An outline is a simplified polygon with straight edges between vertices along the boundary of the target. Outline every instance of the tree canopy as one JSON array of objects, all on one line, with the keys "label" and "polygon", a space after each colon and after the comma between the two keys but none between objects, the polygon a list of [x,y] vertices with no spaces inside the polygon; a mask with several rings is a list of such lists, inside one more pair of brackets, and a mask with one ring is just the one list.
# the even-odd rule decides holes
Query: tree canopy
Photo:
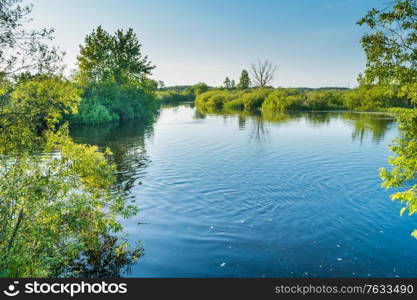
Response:
[{"label": "tree canopy", "polygon": [[[357,24],[366,25],[370,28],[370,33],[364,35],[361,42],[366,54],[367,60],[366,70],[360,80],[366,84],[376,83],[386,88],[389,93],[394,93],[411,99],[412,103],[417,104],[417,0],[397,0],[390,2],[383,10],[371,9]],[[413,109],[397,114],[402,137],[397,138],[389,148],[397,155],[390,158],[389,163],[393,166],[392,170],[383,167],[380,172],[384,188],[403,188],[390,197],[394,200],[398,200],[406,205],[401,209],[401,214],[408,210],[409,215],[417,213],[417,185],[414,181],[417,177],[417,111]],[[417,238],[417,229],[411,234]]]},{"label": "tree canopy", "polygon": [[[19,0],[5,0],[0,2],[0,179],[0,277],[61,277],[65,276],[84,277],[92,274],[92,269],[101,268],[94,276],[117,276],[128,265],[141,255],[141,247],[129,247],[121,235],[123,229],[119,221],[120,217],[127,217],[137,212],[137,208],[127,205],[123,192],[116,187],[115,166],[109,162],[110,150],[99,151],[98,147],[75,143],[69,136],[68,126],[64,121],[64,115],[77,113],[81,99],[81,89],[61,74],[61,69],[58,65],[60,56],[56,49],[47,47],[44,39],[53,39],[53,30],[25,31],[24,26],[32,6],[21,6]],[[104,261],[112,268],[111,272],[99,263]],[[126,74],[137,72],[127,68]]]},{"label": "tree canopy", "polygon": [[249,76],[249,72],[248,74],[247,70],[242,70],[237,88],[242,89],[248,89],[250,86],[251,82]]},{"label": "tree canopy", "polygon": [[61,61],[61,54],[58,49],[47,45],[47,41],[52,40],[54,30],[45,28],[40,30],[26,30],[25,27],[31,20],[28,16],[32,10],[32,5],[22,5],[22,0],[2,0],[0,4],[0,76],[10,76],[25,71],[38,72],[53,71],[58,67],[57,63]]},{"label": "tree canopy", "polygon": [[390,2],[383,10],[372,9],[357,23],[360,25],[367,25],[370,31],[362,37],[361,42],[367,58],[366,70],[359,78],[362,83],[369,84],[375,83],[385,86],[389,92],[394,93],[410,98],[415,104],[417,101],[417,1],[413,0],[399,0]]},{"label": "tree canopy", "polygon": [[140,80],[149,75],[155,67],[149,60],[147,56],[143,56],[141,52],[141,46],[135,33],[131,27],[126,32],[119,28],[112,36],[99,25],[91,34],[86,36],[84,44],[80,46],[80,53],[77,58],[79,71],[79,75],[82,80],[96,82],[100,82],[110,80],[114,80],[119,83],[128,80]]}]

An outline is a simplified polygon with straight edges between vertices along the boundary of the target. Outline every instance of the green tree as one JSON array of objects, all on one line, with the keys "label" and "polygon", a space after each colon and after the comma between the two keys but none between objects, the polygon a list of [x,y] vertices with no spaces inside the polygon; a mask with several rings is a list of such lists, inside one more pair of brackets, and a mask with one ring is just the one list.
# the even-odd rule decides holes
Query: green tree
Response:
[{"label": "green tree", "polygon": [[[127,217],[136,212],[135,208],[127,206],[122,192],[115,188],[115,166],[108,163],[109,151],[99,152],[97,147],[76,144],[70,139],[67,125],[61,126],[63,115],[76,112],[80,101],[80,91],[57,71],[56,65],[59,61],[58,51],[47,47],[43,40],[52,37],[52,31],[45,30],[25,32],[23,25],[31,10],[31,6],[20,6],[18,0],[2,0],[0,4],[0,41],[1,45],[0,58],[1,65],[0,90],[0,276],[15,277],[36,277],[89,276],[91,268],[104,261],[112,268],[113,273],[99,272],[94,276],[113,276],[123,268],[120,264],[130,263],[140,255],[141,247],[132,251],[121,237],[120,217]],[[99,254],[95,253],[99,250],[104,250]]]},{"label": "green tree", "polygon": [[230,81],[229,77],[226,77],[223,83],[224,88],[229,89],[231,89],[232,85],[231,87],[231,79]]},{"label": "green tree", "polygon": [[79,68],[76,77],[78,85],[83,89],[83,98],[78,114],[70,118],[73,123],[93,124],[144,117],[156,109],[155,93],[158,83],[148,78],[154,68],[147,56],[143,56],[141,52],[141,45],[132,29],[126,31],[118,30],[112,36],[100,26],[85,38],[85,43],[80,46],[80,53],[77,59]]},{"label": "green tree", "polygon": [[361,40],[367,59],[367,67],[364,73],[360,75],[360,82],[367,84],[371,84],[375,83],[384,86],[389,92],[398,94],[400,96],[406,96],[416,103],[417,99],[417,4],[415,0],[397,0],[392,2],[381,10],[376,9],[372,9],[357,23],[360,25],[367,25],[371,32],[364,35]]},{"label": "green tree", "polygon": [[100,26],[90,34],[85,37],[84,45],[80,45],[80,53],[77,59],[79,70],[79,75],[81,79],[90,82],[101,82],[109,80],[114,80],[119,83],[128,80],[140,80],[151,74],[151,71],[155,68],[149,60],[147,56],[143,56],[141,52],[141,46],[136,35],[130,27],[125,33],[122,29],[117,30],[112,36]]},{"label": "green tree", "polygon": [[209,86],[205,83],[201,82],[192,86],[192,90],[195,96],[199,96],[198,95],[203,93],[209,90]]},{"label": "green tree", "polygon": [[[113,190],[115,167],[107,163],[105,154],[98,152],[97,147],[76,144],[69,139],[66,131],[62,129],[59,133],[48,133],[46,152],[45,156],[22,156],[18,159],[0,159],[0,197],[2,201],[0,205],[0,268],[2,275],[10,277],[56,277],[65,274],[69,276],[79,276],[75,274],[67,274],[67,267],[80,257],[81,253],[94,248],[99,245],[103,236],[119,232],[123,229],[116,219],[120,216],[127,217],[136,212],[135,208],[126,206],[124,197]],[[60,149],[60,156],[53,153],[53,149]]]},{"label": "green tree", "polygon": [[231,80],[230,84],[230,88],[233,89],[237,88],[236,87],[236,85],[235,80]]},{"label": "green tree", "polygon": [[2,0],[0,4],[0,22],[1,26],[0,35],[0,76],[9,76],[24,71],[41,72],[54,70],[57,68],[57,64],[61,59],[61,55],[57,48],[52,48],[47,45],[48,41],[53,39],[53,29],[29,30],[26,29],[31,20],[28,16],[32,10],[32,5],[22,5],[22,0]]},{"label": "green tree", "polygon": [[[364,73],[360,78],[364,83],[377,83],[383,86],[391,93],[409,98],[413,103],[417,103],[417,2],[413,0],[398,0],[392,2],[382,10],[372,9],[359,21],[359,25],[367,25],[372,31],[363,37],[361,42],[367,56],[367,67]],[[403,137],[396,139],[390,148],[398,156],[389,158],[389,163],[394,167],[390,170],[381,168],[380,174],[385,188],[406,188],[392,195],[392,199],[397,200],[405,204],[401,210],[401,214],[407,210],[410,215],[417,212],[417,185],[415,181],[417,174],[417,117],[416,108],[407,113],[402,113],[398,117]],[[417,233],[415,229],[412,235],[417,238]]]},{"label": "green tree", "polygon": [[250,81],[249,74],[247,70],[242,70],[237,88],[242,89],[247,89],[249,88],[251,83]]}]

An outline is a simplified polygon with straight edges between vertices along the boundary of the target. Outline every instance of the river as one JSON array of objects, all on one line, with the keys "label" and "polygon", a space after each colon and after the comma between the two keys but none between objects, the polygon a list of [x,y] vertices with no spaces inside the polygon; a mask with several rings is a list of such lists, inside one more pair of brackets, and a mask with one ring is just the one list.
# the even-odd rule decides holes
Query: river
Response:
[{"label": "river", "polygon": [[417,242],[409,233],[417,226],[414,217],[398,215],[401,205],[388,199],[391,192],[380,187],[379,168],[387,165],[389,154],[388,145],[399,133],[395,122],[384,114],[336,112],[319,112],[279,114],[265,119],[258,115],[242,114],[203,113],[196,111],[192,104],[163,107],[154,120],[129,122],[121,125],[75,128],[70,132],[76,141],[111,148],[119,171],[118,178],[131,202],[140,208],[138,215],[123,222],[130,241],[142,243],[146,253],[126,276],[135,277],[405,277],[416,277],[417,267],[415,257]]}]

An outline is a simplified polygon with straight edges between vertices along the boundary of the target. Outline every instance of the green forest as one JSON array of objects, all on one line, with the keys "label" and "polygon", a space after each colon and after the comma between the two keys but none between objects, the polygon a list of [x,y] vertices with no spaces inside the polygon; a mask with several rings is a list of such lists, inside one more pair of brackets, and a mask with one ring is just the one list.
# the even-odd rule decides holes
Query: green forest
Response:
[{"label": "green forest", "polygon": [[[404,203],[401,213],[415,214],[417,209],[417,102],[417,6],[414,0],[396,0],[385,12],[373,8],[357,23],[368,31],[360,41],[366,55],[367,62],[363,72],[358,77],[358,87],[353,89],[333,88],[312,89],[272,87],[271,82],[277,73],[277,66],[268,61],[259,61],[251,66],[251,70],[243,70],[237,82],[227,77],[221,87],[211,87],[204,83],[178,87],[168,87],[150,77],[155,66],[149,57],[142,52],[142,46],[136,33],[130,28],[108,33],[101,25],[86,36],[79,49],[76,70],[69,75],[63,72],[62,51],[49,44],[54,37],[54,29],[44,28],[29,32],[25,26],[30,20],[32,6],[22,4],[21,0],[0,0],[0,135],[0,277],[116,277],[127,271],[130,265],[141,257],[143,249],[139,241],[131,243],[126,240],[120,218],[129,218],[137,213],[137,207],[129,204],[116,179],[117,166],[113,163],[111,150],[77,143],[69,135],[70,127],[151,118],[157,113],[162,103],[195,102],[198,109],[205,112],[226,111],[258,112],[269,116],[287,111],[318,111],[337,110],[360,111],[382,111],[390,113],[398,120],[403,135],[392,142],[391,150],[396,154],[388,160],[393,168],[380,170],[383,187],[396,190],[391,199]],[[412,234],[417,238],[417,230]]]}]

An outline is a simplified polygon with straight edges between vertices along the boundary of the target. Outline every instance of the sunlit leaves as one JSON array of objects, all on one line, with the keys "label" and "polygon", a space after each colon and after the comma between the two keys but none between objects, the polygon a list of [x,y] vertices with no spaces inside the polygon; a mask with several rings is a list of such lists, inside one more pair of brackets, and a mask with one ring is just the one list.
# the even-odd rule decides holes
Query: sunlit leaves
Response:
[{"label": "sunlit leaves", "polygon": [[405,96],[417,103],[417,17],[417,2],[414,0],[398,0],[392,2],[385,8],[380,10],[374,9],[370,10],[358,23],[360,25],[367,25],[372,31],[363,36],[361,42],[367,57],[367,63],[364,75],[359,79],[365,84],[369,84],[378,83],[392,90],[400,96]]},{"label": "sunlit leaves", "polygon": [[141,54],[141,46],[136,35],[131,28],[126,31],[119,29],[112,36],[100,26],[85,38],[84,44],[80,46],[80,55],[77,57],[79,70],[78,75],[81,82],[100,82],[110,80],[114,80],[119,83],[128,80],[139,80],[149,74],[155,68],[148,59],[148,57]]},{"label": "sunlit leaves", "polygon": [[156,110],[156,103],[154,93],[157,87],[157,82],[148,78],[154,68],[148,58],[141,53],[141,44],[131,28],[126,31],[117,30],[112,36],[100,26],[85,38],[84,44],[80,46],[80,53],[77,58],[78,68],[75,77],[77,84],[83,89],[83,99],[79,108],[79,113],[70,119],[72,123],[89,124],[95,124],[143,117],[147,114]]},{"label": "sunlit leaves", "polygon": [[[66,264],[77,258],[81,251],[92,248],[99,242],[98,238],[103,235],[119,232],[122,228],[116,216],[128,217],[136,213],[136,208],[127,206],[123,195],[114,188],[115,180],[114,173],[115,167],[107,163],[104,153],[98,152],[96,147],[76,144],[63,134],[49,134],[50,143],[48,147],[59,147],[60,153],[51,152],[40,157],[22,157],[17,160],[12,158],[0,160],[0,239],[0,265],[2,270],[8,270],[10,276],[59,276]],[[25,255],[29,248],[31,255]]]},{"label": "sunlit leaves", "polygon": [[[413,110],[404,111],[398,115],[399,126],[403,136],[401,138],[397,138],[389,148],[397,155],[390,157],[389,162],[393,167],[390,171],[383,167],[380,171],[380,175],[383,180],[382,186],[388,189],[391,188],[401,188],[405,190],[394,193],[391,198],[404,204],[405,205],[400,212],[401,216],[406,210],[410,216],[417,212],[417,186],[416,182],[417,172],[417,111]],[[417,237],[416,231],[414,231],[412,235]]]},{"label": "sunlit leaves", "polygon": [[32,78],[20,81],[4,95],[3,104],[0,108],[0,154],[10,153],[25,152],[33,150],[39,150],[44,140],[44,133],[50,130],[54,131],[56,126],[62,119],[64,113],[72,113],[76,112],[80,99],[79,90],[70,82],[60,76],[50,75],[39,75]]},{"label": "sunlit leaves", "polygon": [[22,5],[22,0],[2,0],[0,4],[0,77],[13,75],[23,71],[40,72],[56,71],[57,67],[57,63],[61,61],[62,56],[56,48],[52,48],[47,45],[47,41],[53,39],[53,29],[27,30],[27,25],[32,19],[28,17],[32,9],[32,5]]}]

